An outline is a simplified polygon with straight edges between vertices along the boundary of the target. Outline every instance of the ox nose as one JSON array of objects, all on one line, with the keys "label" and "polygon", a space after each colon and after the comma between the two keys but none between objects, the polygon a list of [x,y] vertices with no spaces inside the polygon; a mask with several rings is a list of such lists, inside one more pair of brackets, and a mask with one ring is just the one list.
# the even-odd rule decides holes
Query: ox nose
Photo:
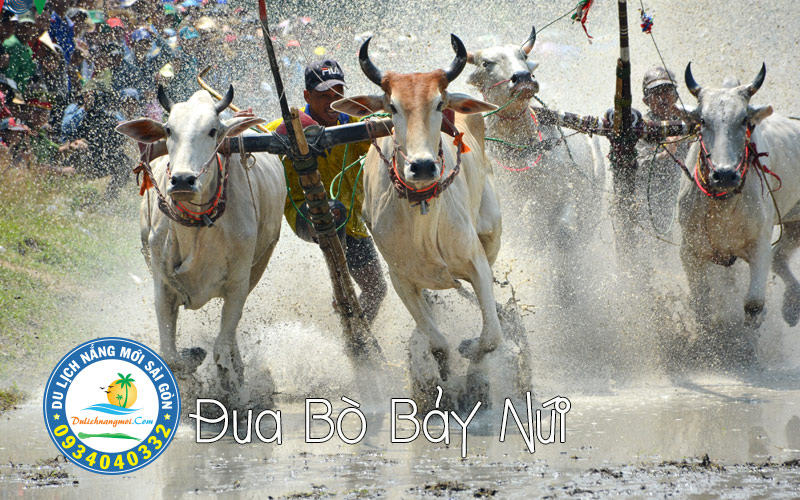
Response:
[{"label": "ox nose", "polygon": [[197,188],[195,187],[197,178],[194,174],[189,173],[187,174],[173,174],[171,178],[171,191],[193,191]]},{"label": "ox nose", "polygon": [[710,174],[709,178],[712,185],[717,188],[726,189],[738,187],[741,181],[741,176],[738,170],[731,169],[727,169],[723,170],[713,170]]},{"label": "ox nose", "polygon": [[427,159],[423,160],[412,161],[409,166],[409,170],[411,174],[409,180],[414,181],[425,181],[434,179],[436,164],[433,160]]},{"label": "ox nose", "polygon": [[526,71],[518,71],[511,76],[511,80],[512,84],[517,84],[525,82],[532,82],[532,77],[530,72]]}]

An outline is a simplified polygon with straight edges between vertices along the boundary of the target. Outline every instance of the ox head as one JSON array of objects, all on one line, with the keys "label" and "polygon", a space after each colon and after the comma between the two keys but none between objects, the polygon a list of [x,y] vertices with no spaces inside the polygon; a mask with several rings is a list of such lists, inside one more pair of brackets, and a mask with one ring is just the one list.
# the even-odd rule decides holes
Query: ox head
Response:
[{"label": "ox head", "polygon": [[462,71],[466,64],[467,54],[465,47],[458,37],[451,35],[451,44],[457,55],[447,69],[440,69],[427,73],[402,74],[382,71],[370,60],[368,53],[370,38],[362,44],[359,53],[359,60],[362,70],[371,81],[382,88],[383,95],[364,95],[338,100],[332,104],[333,109],[354,116],[362,117],[378,111],[391,112],[395,133],[395,139],[405,159],[402,169],[398,158],[398,170],[405,179],[417,187],[427,185],[441,175],[443,166],[437,161],[440,144],[440,133],[443,109],[451,109],[459,113],[468,114],[497,109],[493,105],[474,99],[467,95],[447,92],[447,87]]},{"label": "ox head", "polygon": [[215,154],[219,144],[225,137],[239,135],[248,128],[265,121],[261,118],[249,117],[234,118],[224,122],[220,120],[219,115],[233,100],[234,91],[232,85],[220,102],[215,103],[209,93],[203,90],[196,92],[187,102],[174,104],[161,85],[158,86],[158,98],[161,105],[170,114],[165,124],[148,118],[142,118],[122,123],[116,127],[117,131],[141,143],[152,143],[165,139],[169,158],[171,175],[167,185],[167,194],[177,201],[189,201],[206,198],[206,192],[214,183],[217,173]]},{"label": "ox head", "polygon": [[467,61],[476,67],[467,82],[478,88],[488,101],[498,105],[502,105],[508,102],[515,95],[519,93],[517,100],[509,105],[512,109],[519,109],[527,107],[528,102],[539,90],[539,85],[532,73],[538,65],[528,58],[536,40],[536,31],[534,26],[532,32],[521,46],[513,45],[499,46],[468,53]]},{"label": "ox head", "polygon": [[685,81],[689,90],[698,100],[697,108],[679,107],[682,116],[688,123],[699,126],[703,144],[710,160],[701,165],[706,170],[709,187],[716,191],[724,191],[738,187],[742,183],[741,166],[743,161],[747,129],[751,129],[771,114],[773,110],[771,106],[752,106],[749,99],[761,88],[765,78],[766,68],[764,64],[753,82],[746,85],[739,85],[735,78],[726,78],[722,89],[703,88],[694,79],[689,62],[685,72]]}]

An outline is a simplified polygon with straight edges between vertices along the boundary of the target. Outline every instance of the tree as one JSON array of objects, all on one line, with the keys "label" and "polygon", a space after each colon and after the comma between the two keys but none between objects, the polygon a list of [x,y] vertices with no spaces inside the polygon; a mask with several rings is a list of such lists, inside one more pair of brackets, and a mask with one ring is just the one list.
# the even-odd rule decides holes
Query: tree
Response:
[{"label": "tree", "polygon": [[118,373],[120,378],[119,383],[120,387],[125,389],[125,402],[121,406],[127,408],[128,394],[128,388],[132,386],[132,382],[136,382],[134,379],[130,378],[132,374],[127,374],[129,375],[124,376],[120,373]]}]

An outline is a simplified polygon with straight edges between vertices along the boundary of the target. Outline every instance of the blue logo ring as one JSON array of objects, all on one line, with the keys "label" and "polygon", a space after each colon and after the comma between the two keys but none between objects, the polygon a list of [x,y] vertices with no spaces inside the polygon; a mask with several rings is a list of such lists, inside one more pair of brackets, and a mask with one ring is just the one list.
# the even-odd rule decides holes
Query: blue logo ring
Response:
[{"label": "blue logo ring", "polygon": [[[134,340],[116,337],[103,337],[86,342],[74,348],[60,360],[53,370],[46,384],[43,401],[43,414],[48,433],[59,451],[71,462],[88,471],[110,475],[127,474],[148,465],[161,455],[171,442],[179,425],[181,406],[179,390],[174,376],[166,362],[152,349]],[[103,361],[113,361],[114,371],[130,369],[132,373],[138,373],[137,379],[129,378],[126,384],[118,385],[130,387],[135,402],[135,382],[156,401],[157,417],[130,416],[139,411],[128,404],[128,389],[125,390],[125,405],[119,395],[119,404],[101,403],[91,404],[82,410],[90,412],[88,418],[67,414],[67,399],[86,399],[84,387],[72,387],[76,378],[83,370]],[[76,432],[69,420],[74,423],[103,425],[105,429],[115,431],[96,434]],[[149,433],[142,439],[124,432],[134,425],[150,426]],[[88,438],[95,438],[95,442],[110,443],[113,452],[85,444]],[[89,377],[88,381],[96,393],[96,385],[105,381]]]}]

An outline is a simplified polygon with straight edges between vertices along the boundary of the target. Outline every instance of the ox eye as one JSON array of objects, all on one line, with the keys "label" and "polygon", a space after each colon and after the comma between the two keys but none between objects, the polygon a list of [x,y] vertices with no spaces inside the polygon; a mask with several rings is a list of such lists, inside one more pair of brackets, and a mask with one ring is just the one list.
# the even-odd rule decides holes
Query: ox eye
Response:
[{"label": "ox eye", "polygon": [[439,112],[441,112],[443,110],[444,106],[444,102],[442,101],[440,101],[437,106],[436,110]]},{"label": "ox eye", "polygon": [[165,134],[166,136],[170,136],[171,132],[171,129],[169,127],[165,127]]},{"label": "ox eye", "polygon": [[484,61],[483,63],[483,67],[488,69],[490,67],[494,65],[495,63],[491,61]]},{"label": "ox eye", "polygon": [[398,112],[396,107],[392,104],[390,102],[390,111],[394,114],[396,114]]},{"label": "ox eye", "polygon": [[215,137],[217,135],[217,131],[218,132],[216,128],[210,130],[209,135],[211,137]]}]

